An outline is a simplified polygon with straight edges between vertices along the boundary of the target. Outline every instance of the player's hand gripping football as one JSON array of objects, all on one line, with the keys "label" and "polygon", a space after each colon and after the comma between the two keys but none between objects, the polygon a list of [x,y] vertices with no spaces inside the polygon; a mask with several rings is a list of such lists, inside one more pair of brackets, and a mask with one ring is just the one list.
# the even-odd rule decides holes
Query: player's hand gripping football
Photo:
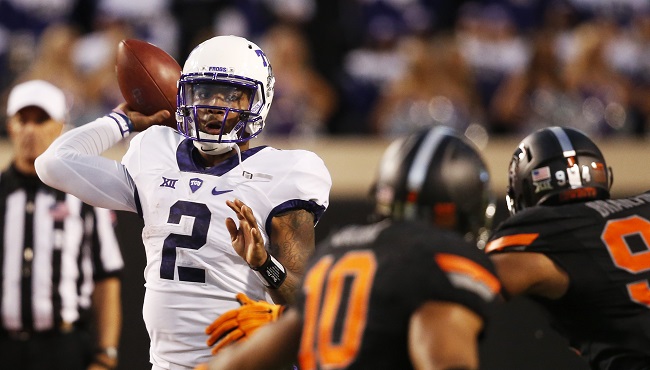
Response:
[{"label": "player's hand gripping football", "polygon": [[226,226],[230,234],[232,245],[237,254],[245,260],[251,268],[256,268],[264,264],[268,257],[268,253],[264,247],[264,242],[256,221],[255,217],[251,208],[247,206],[238,198],[233,201],[226,201],[226,203],[236,214],[239,221],[239,229],[232,218],[226,218]]},{"label": "player's hand gripping football", "polygon": [[136,111],[131,109],[125,101],[118,106],[113,110],[119,113],[125,114],[130,120],[132,122],[134,131],[144,131],[149,127],[155,125],[164,125],[165,120],[171,116],[170,112],[166,110],[162,110],[157,112],[152,115],[148,116]]},{"label": "player's hand gripping football", "polygon": [[231,310],[218,317],[213,323],[206,328],[206,332],[209,336],[207,344],[211,346],[217,343],[212,350],[212,354],[216,354],[219,350],[232,343],[245,340],[261,326],[277,320],[284,310],[285,306],[272,304],[264,301],[255,301],[246,296],[244,293],[238,293],[236,297],[241,306],[237,309]]}]

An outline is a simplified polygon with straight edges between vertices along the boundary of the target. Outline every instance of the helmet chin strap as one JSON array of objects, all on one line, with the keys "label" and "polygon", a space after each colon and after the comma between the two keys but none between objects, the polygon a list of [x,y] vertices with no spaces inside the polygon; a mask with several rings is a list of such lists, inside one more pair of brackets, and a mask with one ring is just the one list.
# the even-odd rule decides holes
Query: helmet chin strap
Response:
[{"label": "helmet chin strap", "polygon": [[193,143],[195,147],[205,154],[212,155],[217,155],[225,153],[231,150],[236,146],[236,143],[224,143],[204,142],[200,142],[195,140]]},{"label": "helmet chin strap", "polygon": [[[246,172],[243,167],[242,162],[241,150],[239,146],[234,142],[228,143],[224,143],[204,142],[194,141],[194,146],[204,153],[210,155],[216,155],[226,153],[234,148],[237,154],[238,160],[238,167],[242,172],[242,176],[246,177],[247,175],[252,177],[253,174]],[[262,174],[254,174],[260,176],[269,176]]]},{"label": "helmet chin strap", "polygon": [[[194,140],[193,145],[203,153],[210,155],[217,155],[225,153],[231,150],[236,146],[236,142],[228,142],[222,143],[202,141]],[[222,135],[222,140],[234,140],[237,138],[235,133],[231,131],[230,133]],[[219,136],[210,134],[202,133],[202,137],[213,140],[218,140]]]}]

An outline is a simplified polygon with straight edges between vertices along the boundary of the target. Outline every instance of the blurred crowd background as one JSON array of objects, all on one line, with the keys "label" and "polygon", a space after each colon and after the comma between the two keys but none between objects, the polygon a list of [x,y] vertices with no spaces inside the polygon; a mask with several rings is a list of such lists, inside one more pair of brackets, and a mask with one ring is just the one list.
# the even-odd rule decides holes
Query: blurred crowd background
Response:
[{"label": "blurred crowd background", "polygon": [[274,101],[264,135],[307,137],[346,135],[391,137],[430,123],[454,127],[477,139],[493,135],[524,135],[541,126],[560,125],[576,127],[595,137],[613,136],[642,137],[650,134],[650,0],[193,0],[0,0],[0,89],[5,93],[16,82],[36,78],[48,80],[67,90],[72,105],[71,122],[77,126],[106,113],[122,100],[114,75],[115,52],[120,39],[136,38],[152,42],[176,58],[181,65],[194,46],[215,34],[234,34],[247,37],[262,47],[271,59],[277,81]]}]

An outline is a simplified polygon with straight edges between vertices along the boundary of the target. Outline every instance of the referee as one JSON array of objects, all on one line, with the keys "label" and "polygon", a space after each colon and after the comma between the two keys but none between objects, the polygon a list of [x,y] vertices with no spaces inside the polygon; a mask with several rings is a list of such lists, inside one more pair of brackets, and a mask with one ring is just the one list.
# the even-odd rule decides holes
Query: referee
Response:
[{"label": "referee", "polygon": [[67,107],[64,93],[49,82],[33,80],[15,86],[10,92],[7,103],[7,130],[15,152],[12,162],[0,175],[0,319],[0,361],[2,369],[33,370],[37,369],[86,370],[114,369],[117,364],[117,354],[121,325],[120,281],[118,275],[124,265],[113,227],[114,216],[110,211],[91,207],[72,196],[48,187],[39,180],[34,169],[34,161],[61,132],[67,117]]}]

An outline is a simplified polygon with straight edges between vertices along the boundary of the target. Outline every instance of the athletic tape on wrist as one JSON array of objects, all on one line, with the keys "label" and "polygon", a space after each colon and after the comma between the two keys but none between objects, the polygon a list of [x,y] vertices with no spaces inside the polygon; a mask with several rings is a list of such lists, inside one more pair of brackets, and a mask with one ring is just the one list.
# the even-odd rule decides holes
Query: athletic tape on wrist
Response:
[{"label": "athletic tape on wrist", "polygon": [[267,258],[265,262],[260,266],[256,268],[251,267],[251,268],[261,281],[269,288],[275,289],[279,288],[286,278],[287,275],[284,266],[278,261],[269,253],[267,253]]},{"label": "athletic tape on wrist", "polygon": [[123,137],[127,137],[132,132],[134,128],[132,123],[128,116],[124,114],[120,113],[114,111],[107,116],[112,119],[117,123]]}]

